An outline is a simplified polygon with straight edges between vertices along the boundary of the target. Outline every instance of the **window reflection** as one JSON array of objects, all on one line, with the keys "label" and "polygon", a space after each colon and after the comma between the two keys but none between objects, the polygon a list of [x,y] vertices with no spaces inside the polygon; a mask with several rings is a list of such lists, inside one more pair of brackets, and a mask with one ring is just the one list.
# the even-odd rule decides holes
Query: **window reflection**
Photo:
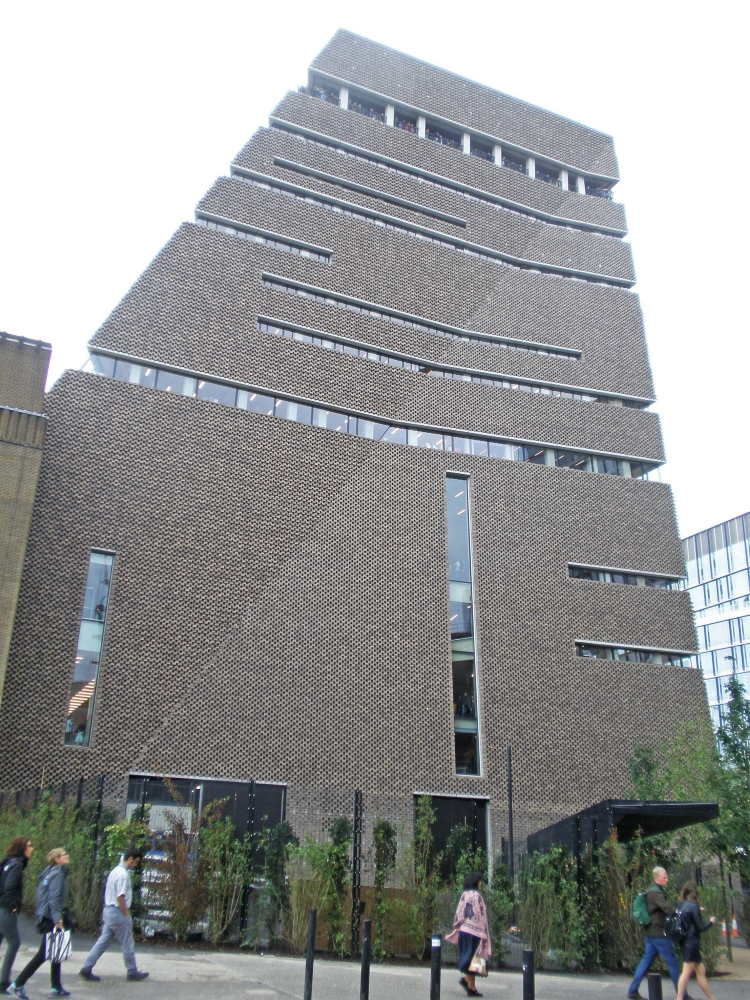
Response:
[{"label": "window reflection", "polygon": [[164,370],[159,370],[157,375],[156,388],[166,391],[187,396],[194,396],[196,393],[196,379]]},{"label": "window reflection", "polygon": [[477,717],[473,615],[473,597],[468,495],[468,480],[464,477],[447,476],[446,481],[448,573],[449,583],[449,626],[451,646],[454,729],[457,774],[479,774],[477,734],[478,730]]},{"label": "window reflection", "polygon": [[115,378],[122,381],[152,387],[156,386],[156,379],[157,369],[153,367],[149,367],[130,363],[117,358],[115,370]]},{"label": "window reflection", "polygon": [[65,731],[65,743],[69,745],[89,746],[92,711],[100,663],[109,596],[113,557],[110,553],[92,552],[90,556],[78,641],[71,682]]}]

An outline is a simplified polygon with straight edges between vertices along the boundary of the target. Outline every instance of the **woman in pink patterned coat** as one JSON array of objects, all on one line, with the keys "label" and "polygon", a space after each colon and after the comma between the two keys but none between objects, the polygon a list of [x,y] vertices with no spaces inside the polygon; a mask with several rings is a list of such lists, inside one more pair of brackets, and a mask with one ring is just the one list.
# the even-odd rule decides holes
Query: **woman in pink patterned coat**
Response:
[{"label": "woman in pink patterned coat", "polygon": [[469,996],[476,997],[483,996],[476,989],[475,972],[469,972],[469,968],[474,958],[487,960],[491,954],[491,946],[486,906],[480,893],[483,876],[481,872],[475,871],[468,873],[464,881],[464,888],[455,915],[453,930],[445,939],[449,943],[456,944],[459,949],[459,970],[463,974],[459,982],[464,988]]}]

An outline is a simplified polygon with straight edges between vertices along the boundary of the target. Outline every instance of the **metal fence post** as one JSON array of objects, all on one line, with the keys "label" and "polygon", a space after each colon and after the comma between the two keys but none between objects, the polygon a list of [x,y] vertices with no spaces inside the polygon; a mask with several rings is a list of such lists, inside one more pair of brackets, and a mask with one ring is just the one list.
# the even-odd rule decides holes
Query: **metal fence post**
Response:
[{"label": "metal fence post", "polygon": [[441,957],[442,935],[433,935],[431,942],[432,946],[431,951],[431,970],[430,993],[430,1000],[440,1000],[441,976]]},{"label": "metal fence post", "polygon": [[352,953],[356,954],[359,947],[359,937],[361,913],[360,908],[360,900],[362,848],[363,804],[362,794],[361,790],[355,790],[353,835],[352,876],[351,947]]},{"label": "metal fence post", "polygon": [[663,1000],[662,981],[661,973],[649,973],[648,978],[648,994],[649,1000]]},{"label": "metal fence post", "polygon": [[371,934],[372,920],[365,920],[363,927],[362,942],[361,965],[360,1000],[369,1000],[369,989],[371,954]]},{"label": "metal fence post", "polygon": [[313,969],[314,961],[314,950],[316,931],[316,923],[317,909],[310,909],[308,917],[308,928],[306,952],[304,989],[303,1000],[312,1000]]},{"label": "metal fence post", "polygon": [[524,949],[523,952],[523,1000],[534,1000],[535,994],[535,975],[534,954],[532,950]]}]

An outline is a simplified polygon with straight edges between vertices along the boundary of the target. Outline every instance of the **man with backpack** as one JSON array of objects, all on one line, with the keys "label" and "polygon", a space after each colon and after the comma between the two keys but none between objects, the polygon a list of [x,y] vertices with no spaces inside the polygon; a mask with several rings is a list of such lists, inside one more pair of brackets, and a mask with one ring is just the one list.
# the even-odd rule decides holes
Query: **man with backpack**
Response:
[{"label": "man with backpack", "polygon": [[22,904],[24,871],[33,852],[32,842],[28,837],[16,836],[11,840],[6,849],[4,862],[0,868],[0,941],[6,939],[6,952],[0,972],[0,993],[5,993],[9,985],[11,969],[20,945],[17,921]]},{"label": "man with backpack", "polygon": [[[668,903],[664,892],[669,880],[666,870],[660,866],[653,868],[653,883],[645,894],[639,894],[634,904],[634,917],[644,926],[645,940],[645,953],[635,972],[627,994],[629,1000],[644,1000],[639,993],[640,985],[657,956],[661,955],[667,966],[676,991],[681,970],[673,945],[665,930],[665,924],[667,917],[675,912],[675,907]],[[685,1000],[691,999],[686,996]]]}]

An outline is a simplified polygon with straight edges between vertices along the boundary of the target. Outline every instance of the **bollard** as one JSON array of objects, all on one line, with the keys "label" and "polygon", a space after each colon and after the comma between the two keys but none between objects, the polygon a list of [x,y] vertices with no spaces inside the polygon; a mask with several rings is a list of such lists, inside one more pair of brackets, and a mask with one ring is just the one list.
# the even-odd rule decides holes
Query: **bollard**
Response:
[{"label": "bollard", "polygon": [[442,939],[441,935],[433,935],[431,941],[432,946],[431,951],[431,971],[430,1000],[440,1000],[441,972],[441,951]]},{"label": "bollard", "polygon": [[650,973],[648,976],[648,992],[649,1000],[663,1000],[662,983],[662,976],[658,973]]},{"label": "bollard", "polygon": [[360,1000],[369,1000],[369,986],[371,955],[371,936],[372,920],[365,920],[363,926],[361,960],[361,971]]},{"label": "bollard", "polygon": [[308,927],[305,970],[304,995],[304,1000],[312,1000],[313,967],[314,961],[314,949],[316,933],[316,921],[317,909],[310,909],[308,919]]},{"label": "bollard", "polygon": [[523,1000],[534,1000],[535,994],[535,977],[534,954],[532,950],[523,949]]}]

